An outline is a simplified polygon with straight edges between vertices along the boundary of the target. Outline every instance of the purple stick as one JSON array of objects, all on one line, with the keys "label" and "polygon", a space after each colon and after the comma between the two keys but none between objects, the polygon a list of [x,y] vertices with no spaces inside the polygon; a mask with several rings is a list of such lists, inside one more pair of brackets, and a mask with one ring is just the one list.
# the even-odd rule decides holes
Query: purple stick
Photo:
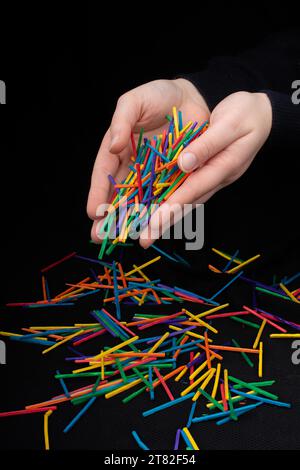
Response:
[{"label": "purple stick", "polygon": [[175,439],[174,450],[178,450],[180,437],[181,433],[181,430],[179,429],[177,429],[176,435]]}]

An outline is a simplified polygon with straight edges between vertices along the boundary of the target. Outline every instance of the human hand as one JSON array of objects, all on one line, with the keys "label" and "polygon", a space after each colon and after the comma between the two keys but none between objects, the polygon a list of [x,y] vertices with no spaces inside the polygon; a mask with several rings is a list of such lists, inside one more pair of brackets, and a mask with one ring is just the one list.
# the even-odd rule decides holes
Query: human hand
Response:
[{"label": "human hand", "polygon": [[210,112],[204,100],[192,83],[184,79],[175,80],[157,80],[138,87],[122,95],[118,102],[111,124],[103,139],[94,165],[87,207],[88,216],[94,221],[91,234],[92,240],[99,243],[100,239],[97,235],[97,228],[102,219],[96,209],[102,204],[109,202],[113,189],[107,176],[111,174],[119,184],[126,177],[129,172],[128,166],[132,152],[130,137],[132,131],[137,142],[141,127],[145,130],[144,136],[149,138],[162,132],[166,124],[165,116],[175,106],[182,111],[185,121],[197,121],[201,123],[209,118]]},{"label": "human hand", "polygon": [[230,95],[217,105],[211,114],[209,127],[207,131],[185,148],[178,158],[178,165],[183,172],[192,172],[184,182],[152,216],[148,225],[140,235],[140,244],[145,248],[149,247],[170,225],[170,207],[182,207],[186,204],[204,203],[215,193],[222,188],[232,183],[240,177],[248,168],[256,155],[265,142],[269,135],[272,123],[272,110],[270,102],[266,94],[260,93],[238,92]]}]

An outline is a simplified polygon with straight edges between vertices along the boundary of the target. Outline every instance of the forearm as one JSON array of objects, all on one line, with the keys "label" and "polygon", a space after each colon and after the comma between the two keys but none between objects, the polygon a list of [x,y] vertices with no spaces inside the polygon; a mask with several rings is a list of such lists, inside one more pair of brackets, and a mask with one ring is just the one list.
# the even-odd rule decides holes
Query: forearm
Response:
[{"label": "forearm", "polygon": [[184,75],[186,79],[192,82],[206,101],[211,111],[214,107],[227,96],[238,91],[263,92],[267,94],[271,102],[273,111],[273,121],[271,133],[267,143],[278,146],[286,145],[291,148],[300,148],[300,105],[292,103],[292,82],[300,77],[300,33],[296,32],[283,33],[266,41],[257,48],[246,51],[235,57],[217,57],[211,60],[205,70],[195,73]]}]

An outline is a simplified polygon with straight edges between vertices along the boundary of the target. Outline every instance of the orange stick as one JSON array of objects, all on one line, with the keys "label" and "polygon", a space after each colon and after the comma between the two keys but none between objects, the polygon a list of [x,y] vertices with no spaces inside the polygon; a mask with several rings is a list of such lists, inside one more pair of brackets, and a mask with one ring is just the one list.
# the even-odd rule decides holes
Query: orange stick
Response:
[{"label": "orange stick", "polygon": [[118,263],[118,268],[120,272],[121,277],[123,284],[123,285],[126,289],[127,286],[127,283],[126,278],[125,278],[123,269],[121,263]]},{"label": "orange stick", "polygon": [[161,304],[161,301],[154,289],[151,289],[151,291],[155,298],[158,304]]},{"label": "orange stick", "polygon": [[106,267],[104,267],[106,277],[108,281],[109,286],[110,285],[113,285],[113,283],[112,279],[110,275],[110,270]]},{"label": "orange stick", "polygon": [[[219,359],[219,360],[223,360],[223,356],[222,356],[214,351],[215,352],[209,351],[211,356],[213,356]],[[205,345],[204,347],[202,344],[197,343],[197,346],[205,351],[206,351]],[[211,358],[212,360],[212,357]]]},{"label": "orange stick", "polygon": [[46,289],[46,282],[45,277],[46,276],[42,275],[42,283],[43,299],[46,301],[48,301]]},{"label": "orange stick", "polygon": [[[62,296],[74,290],[74,289],[75,288],[71,287],[60,293],[56,296],[55,295],[54,299],[57,299]],[[90,277],[87,277],[85,278],[81,281],[79,281],[79,285],[82,282],[86,282],[90,280]]]},{"label": "orange stick", "polygon": [[207,332],[205,330],[204,334],[205,342],[205,347],[207,362],[208,369],[211,369],[211,361],[209,347]]},{"label": "orange stick", "polygon": [[[31,328],[22,328],[22,330],[30,333],[40,333],[40,331],[35,330]],[[48,335],[49,338],[53,338],[56,339],[61,340],[65,337],[53,334]]]},{"label": "orange stick", "polygon": [[[135,289],[130,292],[125,294],[121,294],[119,297],[119,299],[122,299],[127,297],[134,296],[139,294],[143,294],[144,292],[148,292],[152,289],[149,288],[145,289],[137,290]],[[112,298],[107,298],[103,300],[104,303],[109,302],[115,300],[115,297],[110,297]]]},{"label": "orange stick", "polygon": [[[182,349],[177,349],[177,350],[173,356],[173,359],[176,359],[178,356],[181,350]],[[180,346],[184,344],[188,339],[188,336],[186,336],[181,340],[180,345]]]}]

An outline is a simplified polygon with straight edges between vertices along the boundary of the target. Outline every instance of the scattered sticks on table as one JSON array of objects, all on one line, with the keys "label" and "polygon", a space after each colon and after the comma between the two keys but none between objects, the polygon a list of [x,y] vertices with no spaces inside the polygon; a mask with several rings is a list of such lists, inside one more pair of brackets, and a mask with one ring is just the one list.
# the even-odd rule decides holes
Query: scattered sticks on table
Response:
[{"label": "scattered sticks on table", "polygon": [[[199,449],[190,429],[200,422],[214,420],[218,426],[243,419],[244,414],[259,409],[259,405],[290,408],[290,403],[279,401],[277,395],[266,389],[276,381],[263,379],[265,346],[263,338],[300,338],[300,325],[251,305],[233,312],[229,304],[216,301],[217,294],[223,292],[233,281],[247,283],[254,289],[262,285],[266,295],[282,292],[281,283],[269,286],[236,274],[236,270],[228,269],[233,263],[237,268],[251,264],[214,248],[216,254],[227,260],[225,272],[215,266],[212,271],[229,277],[229,282],[224,282],[224,288],[210,296],[165,284],[159,279],[151,279],[147,273],[147,268],[162,262],[160,255],[139,265],[135,264],[128,270],[119,262],[106,262],[78,255],[74,253],[42,270],[42,299],[37,301],[8,304],[26,309],[35,306],[61,306],[70,301],[79,303],[81,298],[94,293],[102,294],[103,305],[89,313],[86,323],[75,323],[71,325],[28,326],[19,333],[5,332],[0,333],[13,341],[42,346],[41,354],[50,353],[57,348],[64,351],[67,363],[73,365],[73,370],[62,373],[61,363],[53,378],[59,381],[63,393],[40,403],[28,404],[23,410],[2,412],[0,418],[38,413],[44,413],[44,432],[45,448],[49,450],[48,418],[62,404],[68,402],[75,406],[73,418],[65,425],[64,432],[68,434],[101,396],[106,400],[121,397],[124,404],[144,395],[152,402],[158,398],[154,392],[158,387],[166,393],[164,401],[153,406],[146,406],[147,398],[142,413],[145,419],[153,415],[169,412],[189,401],[188,412],[181,428],[176,432],[175,447],[183,446],[194,451]],[[89,269],[89,265],[93,263],[92,275],[72,283],[65,282],[67,287],[51,297],[47,277],[49,271],[65,261],[71,262],[72,258],[78,260]],[[215,328],[219,320],[240,319],[242,327],[249,326],[249,341],[245,344],[235,339],[225,343],[217,340],[221,327]],[[253,368],[256,363],[258,380],[254,382],[240,379],[230,374],[230,355],[234,353],[239,353],[246,366]],[[288,302],[295,302],[300,296],[300,289],[291,289],[289,284],[289,295],[284,298]],[[98,344],[96,353],[91,355],[83,353],[85,344]],[[205,400],[208,411],[197,416],[197,402]],[[129,321],[123,315],[123,305],[130,305],[134,312]],[[148,450],[136,431],[131,432],[140,449]],[[115,342],[115,346],[108,346],[104,343],[109,336]],[[76,379],[87,380],[86,386],[76,386]],[[145,313],[143,306],[153,306],[153,313]],[[175,313],[170,313],[170,305],[175,307]],[[168,306],[168,312],[163,313],[164,305]],[[70,357],[70,350],[77,353]],[[256,260],[257,255],[248,260]],[[154,308],[159,305],[159,311]]]}]

